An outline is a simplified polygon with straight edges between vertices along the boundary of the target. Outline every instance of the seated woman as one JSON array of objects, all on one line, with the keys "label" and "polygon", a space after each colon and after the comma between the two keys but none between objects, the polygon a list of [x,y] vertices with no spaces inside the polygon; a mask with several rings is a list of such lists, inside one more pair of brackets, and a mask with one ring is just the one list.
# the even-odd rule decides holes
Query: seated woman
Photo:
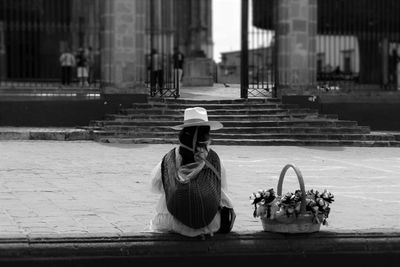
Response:
[{"label": "seated woman", "polygon": [[162,194],[156,207],[156,214],[150,223],[150,231],[174,232],[191,237],[208,234],[212,235],[217,232],[227,233],[231,231],[236,216],[233,210],[233,205],[227,193],[226,172],[216,152],[210,149],[210,130],[216,130],[223,127],[221,123],[214,121],[208,121],[207,111],[203,108],[197,107],[186,109],[184,115],[184,123],[171,128],[180,130],[179,135],[180,145],[168,152],[153,170],[151,187],[153,192]]}]

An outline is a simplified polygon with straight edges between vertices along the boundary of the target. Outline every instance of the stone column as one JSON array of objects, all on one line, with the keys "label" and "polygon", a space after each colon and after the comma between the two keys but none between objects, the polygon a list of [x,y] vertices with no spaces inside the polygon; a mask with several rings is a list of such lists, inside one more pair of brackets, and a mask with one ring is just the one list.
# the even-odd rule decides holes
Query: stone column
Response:
[{"label": "stone column", "polygon": [[317,0],[277,0],[275,6],[275,15],[276,13],[275,23],[277,47],[277,53],[278,89],[278,97],[285,94],[293,94],[298,95],[307,94],[312,91],[316,81],[316,45],[317,23]]},{"label": "stone column", "polygon": [[212,24],[212,0],[188,0],[188,6],[186,6],[190,15],[189,18],[189,26],[189,41],[186,51],[187,51],[184,68],[183,86],[213,86],[213,72],[214,66],[213,59]]},{"label": "stone column", "polygon": [[191,8],[190,13],[191,14],[190,19],[190,50],[191,56],[201,56],[209,58],[212,58],[212,11],[211,0],[191,0],[190,7]]},{"label": "stone column", "polygon": [[102,23],[103,27],[102,34],[102,48],[101,52],[102,72],[102,78],[106,85],[104,89],[106,94],[123,94],[146,95],[147,93],[144,82],[145,78],[145,34],[146,4],[147,0],[104,0],[102,3]]}]

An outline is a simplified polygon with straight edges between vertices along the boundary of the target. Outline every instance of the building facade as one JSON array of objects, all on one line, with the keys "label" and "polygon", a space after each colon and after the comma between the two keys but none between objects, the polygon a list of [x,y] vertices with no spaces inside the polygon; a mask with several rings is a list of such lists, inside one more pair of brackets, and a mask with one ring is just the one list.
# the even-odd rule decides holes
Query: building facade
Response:
[{"label": "building facade", "polygon": [[[60,76],[60,71],[58,59],[62,51],[69,49],[77,51],[79,47],[92,47],[98,58],[100,49],[100,0],[57,0],[53,1],[49,0],[34,1],[22,0],[2,0],[0,4],[0,77],[4,80],[25,81],[58,80]],[[99,73],[99,66],[95,72]]]},{"label": "building facade", "polygon": [[400,50],[400,21],[397,15],[400,11],[400,2],[395,0],[384,0],[380,1],[368,0],[287,0],[283,1],[273,0],[253,0],[253,16],[254,26],[266,30],[274,31],[277,35],[276,65],[279,73],[277,79],[283,87],[295,87],[302,84],[316,85],[322,83],[338,84],[342,88],[353,90],[369,88],[375,90],[397,90],[399,86],[399,79],[396,73],[398,57]]},{"label": "building facade", "polygon": [[211,71],[208,70],[213,54],[211,10],[211,0],[200,1],[194,0],[47,0],[2,0],[0,5],[0,76],[2,81],[17,82],[31,81],[59,82],[60,76],[59,55],[68,49],[75,53],[81,48],[91,47],[95,56],[96,69],[95,76],[107,90],[143,92],[147,76],[146,56],[150,53],[151,48],[157,48],[162,54],[166,64],[170,64],[174,45],[180,48],[187,58],[186,83],[194,84],[202,79],[209,83]]},{"label": "building facade", "polygon": [[[186,56],[183,85],[212,85],[214,69],[213,59],[212,0],[1,0],[0,5],[0,81],[22,82],[59,81],[60,75],[59,56],[66,48],[76,52],[80,47],[93,49],[95,61],[95,76],[106,92],[133,93],[146,94],[149,77],[148,57],[152,48],[158,50],[161,55],[165,82],[174,80],[171,59],[174,47],[178,47]],[[274,43],[262,46],[249,46],[249,63],[246,75],[264,83],[264,77],[268,76],[268,82],[278,86],[281,93],[302,94],[317,87],[319,82],[337,82],[342,86],[365,87],[372,85],[378,88],[387,88],[392,85],[397,88],[400,80],[396,72],[400,49],[400,25],[399,20],[400,0],[241,0],[250,6],[251,26],[266,31],[272,32]],[[231,67],[222,71],[233,72]],[[264,51],[269,56],[264,58]]]}]

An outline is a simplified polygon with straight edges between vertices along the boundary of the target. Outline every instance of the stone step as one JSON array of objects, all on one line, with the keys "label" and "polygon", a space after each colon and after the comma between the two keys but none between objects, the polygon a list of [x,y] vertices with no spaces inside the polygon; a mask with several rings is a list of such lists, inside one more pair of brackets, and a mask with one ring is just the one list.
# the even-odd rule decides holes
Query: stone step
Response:
[{"label": "stone step", "polygon": [[105,121],[91,121],[92,131],[96,139],[105,142],[148,143],[177,143],[177,132],[170,127],[182,123],[184,111],[187,107],[201,106],[207,109],[209,120],[219,121],[224,125],[223,129],[213,132],[213,144],[228,145],[296,145],[305,146],[309,145],[344,146],[400,146],[394,136],[379,134],[370,134],[370,127],[360,126],[355,121],[339,120],[337,114],[319,114],[316,110],[301,108],[296,105],[284,105],[277,101],[271,101],[263,99],[251,100],[213,100],[161,99],[153,99],[149,103],[135,104],[130,108],[121,110],[119,114],[107,114]]},{"label": "stone step", "polygon": [[[208,115],[208,120],[229,121],[274,121],[283,120],[302,119],[323,120],[327,119],[323,116],[319,118],[317,114],[297,113],[299,114],[282,114],[250,115],[237,115],[239,114],[231,115]],[[181,122],[183,119],[183,115],[146,115],[142,114],[128,115],[112,114],[108,114],[105,118],[106,120],[125,121],[139,121],[143,120],[154,121],[170,121]]]},{"label": "stone step", "polygon": [[184,109],[192,107],[199,106],[206,108],[208,110],[215,109],[219,110],[220,109],[257,109],[278,108],[300,108],[296,105],[292,104],[267,103],[258,103],[254,104],[250,103],[228,104],[212,104],[204,103],[196,105],[197,104],[177,103],[169,103],[157,102],[153,103],[151,102],[149,103],[137,103],[130,108],[135,109],[146,109],[161,108],[177,110]]},{"label": "stone step", "polygon": [[149,103],[168,103],[189,104],[193,105],[200,104],[230,104],[251,103],[251,104],[258,103],[271,103],[279,101],[279,100],[271,98],[263,98],[239,99],[241,98],[235,99],[227,99],[215,100],[187,99],[177,98],[179,99],[165,98],[153,98],[149,100]]},{"label": "stone step", "polygon": [[[357,127],[357,121],[324,120],[299,120],[277,121],[236,121],[219,121],[226,127],[277,127],[282,126],[301,127],[311,127],[309,126],[318,127]],[[123,121],[113,121],[93,121],[91,125],[94,126],[99,126],[101,127],[114,125],[119,126],[117,125],[146,126],[152,127],[159,126],[168,126],[170,127],[175,125],[178,123],[175,121],[151,121],[147,120]]]},{"label": "stone step", "polygon": [[[285,133],[290,134],[313,133],[336,134],[340,133],[353,134],[366,134],[370,133],[369,127],[365,126],[360,126],[358,127],[322,127],[324,128],[316,127],[255,127],[257,128],[249,127],[226,127],[214,132],[217,133],[252,133],[256,134],[269,133]],[[110,126],[92,128],[90,129],[97,130],[103,130],[109,132],[127,132],[131,131],[136,132],[169,132],[176,133],[177,131],[172,129],[168,126],[150,127],[144,126],[140,126],[112,125]]]},{"label": "stone step", "polygon": [[[379,231],[353,229],[331,230],[325,230],[311,234],[280,234],[261,231],[261,225],[257,228],[237,227],[237,221],[233,232],[229,234],[218,234],[210,238],[190,238],[172,233],[152,233],[131,231],[120,236],[108,233],[86,234],[54,234],[49,237],[43,234],[34,234],[21,237],[6,233],[0,242],[0,259],[3,267],[68,266],[83,266],[87,267],[116,266],[188,266],[192,267],[205,266],[258,266],[264,262],[271,266],[287,267],[312,266],[350,266],[354,267],[365,266],[393,266],[399,261],[400,247],[400,234],[398,229],[383,229]],[[355,220],[364,218],[359,214]]]},{"label": "stone step", "polygon": [[[379,147],[389,147],[391,146],[400,147],[400,141],[376,141],[340,140],[307,140],[285,139],[273,139],[269,140],[251,139],[243,139],[239,140],[231,139],[217,139],[212,141],[214,145],[243,145],[274,146],[342,146]],[[135,144],[178,144],[177,138],[99,138],[98,142],[112,143]]]},{"label": "stone step", "polygon": [[[373,134],[329,134],[315,133],[311,134],[289,133],[284,134],[280,133],[232,133],[224,133],[216,132],[212,134],[212,140],[228,139],[237,140],[255,139],[260,140],[292,139],[293,140],[361,140],[368,141],[372,140],[379,141],[396,141],[395,137],[391,135]],[[128,132],[124,132],[104,131],[100,136],[105,137],[105,136],[113,138],[159,138],[176,139],[178,135],[177,132],[155,132],[151,131],[145,132],[133,132],[135,131]]]},{"label": "stone step", "polygon": [[[255,115],[260,114],[264,115],[273,114],[301,114],[305,113],[310,114],[318,114],[317,110],[297,108],[298,109],[267,108],[269,109],[250,109],[245,108],[241,109],[236,109],[238,110],[230,109],[215,109],[207,110],[208,115],[223,115],[227,114],[234,115]],[[129,115],[139,114],[154,115],[181,115],[183,118],[184,109],[170,109],[158,108],[150,109],[128,108],[120,111],[120,114]]]},{"label": "stone step", "polygon": [[3,127],[0,132],[0,140],[45,140],[68,141],[89,140],[93,140],[93,137],[90,132],[84,129],[68,128],[42,128],[32,127],[34,128],[26,127]]}]

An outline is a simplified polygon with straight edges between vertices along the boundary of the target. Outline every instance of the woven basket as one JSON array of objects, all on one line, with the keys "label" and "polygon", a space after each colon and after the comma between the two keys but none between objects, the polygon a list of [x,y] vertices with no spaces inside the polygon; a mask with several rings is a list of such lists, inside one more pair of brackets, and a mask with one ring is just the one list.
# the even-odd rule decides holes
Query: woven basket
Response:
[{"label": "woven basket", "polygon": [[[282,186],[285,174],[289,168],[293,168],[297,176],[300,186],[300,190],[302,191],[302,195],[300,208],[300,212],[298,216],[293,216],[289,217],[285,216],[278,216],[271,220],[270,218],[265,217],[261,217],[261,219],[264,231],[283,233],[306,233],[319,232],[321,223],[314,223],[314,215],[310,212],[306,212],[306,194],[303,177],[299,169],[295,165],[291,164],[287,164],[282,170],[279,178],[277,192],[278,197],[282,197]],[[318,218],[322,221],[322,217],[322,216]]]}]

